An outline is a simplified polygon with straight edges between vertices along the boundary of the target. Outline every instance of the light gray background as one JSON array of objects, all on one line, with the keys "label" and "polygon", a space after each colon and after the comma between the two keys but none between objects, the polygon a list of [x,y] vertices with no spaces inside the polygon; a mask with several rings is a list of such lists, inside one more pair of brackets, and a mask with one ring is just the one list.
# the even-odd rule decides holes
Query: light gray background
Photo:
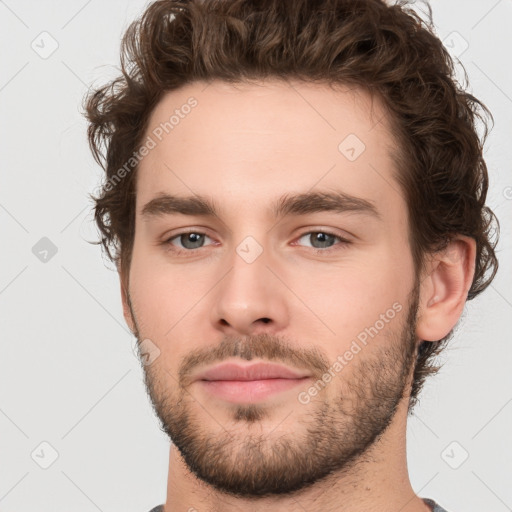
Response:
[{"label": "light gray background", "polygon": [[[134,341],[123,321],[117,275],[104,264],[99,247],[86,242],[97,238],[87,194],[94,191],[101,175],[89,152],[85,136],[86,123],[78,111],[88,85],[103,83],[117,74],[120,36],[147,3],[142,1],[57,0],[44,2],[0,0],[0,114],[1,167],[0,212],[3,248],[0,281],[1,327],[0,388],[0,512],[101,511],[145,512],[165,499],[169,444],[152,412],[143,384],[141,368],[132,351]],[[440,0],[431,2],[438,34],[459,57],[468,72],[473,93],[490,107],[497,122],[485,147],[491,182],[488,203],[501,219],[500,271],[492,286],[469,305],[456,335],[445,355],[442,373],[428,382],[408,429],[408,459],[412,485],[419,495],[434,498],[451,512],[512,511],[511,461],[512,392],[510,374],[512,355],[508,322],[512,315],[511,231],[512,211],[512,74],[510,66],[512,1]],[[58,250],[43,263],[31,249],[46,236]],[[58,47],[50,56],[44,55],[56,40]]]}]

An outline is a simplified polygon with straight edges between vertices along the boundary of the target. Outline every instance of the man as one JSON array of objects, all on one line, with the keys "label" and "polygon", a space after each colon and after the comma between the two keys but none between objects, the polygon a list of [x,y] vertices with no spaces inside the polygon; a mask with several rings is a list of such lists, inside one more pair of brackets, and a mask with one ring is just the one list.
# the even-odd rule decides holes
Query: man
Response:
[{"label": "man", "polygon": [[155,1],[128,30],[123,41],[123,77],[88,96],[89,141],[96,158],[105,168],[106,178],[96,202],[96,217],[105,250],[118,266],[125,319],[137,339],[149,394],[163,429],[171,439],[167,501],[154,511],[443,511],[433,500],[417,496],[410,485],[406,462],[406,422],[426,376],[437,371],[432,359],[449,339],[467,301],[483,291],[496,274],[497,262],[490,233],[494,216],[485,205],[488,176],[473,118],[484,105],[455,85],[451,59],[427,25],[414,12],[376,0],[313,1]]}]

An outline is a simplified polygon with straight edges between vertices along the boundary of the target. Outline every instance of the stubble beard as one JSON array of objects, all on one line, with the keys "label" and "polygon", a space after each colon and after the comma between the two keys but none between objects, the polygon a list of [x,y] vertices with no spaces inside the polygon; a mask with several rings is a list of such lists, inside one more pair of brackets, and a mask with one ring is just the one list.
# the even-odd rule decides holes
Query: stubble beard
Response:
[{"label": "stubble beard", "polygon": [[410,376],[417,353],[415,332],[419,293],[417,284],[412,292],[405,323],[399,331],[392,331],[369,342],[383,346],[365,347],[350,363],[350,380],[345,379],[343,371],[327,386],[338,386],[337,395],[327,401],[321,391],[307,406],[298,402],[291,414],[296,416],[296,428],[283,435],[278,426],[289,417],[264,404],[230,404],[228,421],[223,424],[219,419],[225,416],[217,410],[208,411],[208,404],[201,404],[184,383],[189,372],[197,364],[234,357],[250,360],[256,357],[290,363],[296,361],[307,362],[318,376],[329,367],[328,362],[318,350],[299,352],[296,345],[284,343],[278,338],[265,334],[240,338],[226,337],[215,350],[193,355],[181,363],[179,376],[174,376],[155,364],[145,367],[144,377],[147,391],[162,429],[175,445],[188,469],[198,478],[222,493],[246,499],[283,495],[300,491],[333,475],[349,474],[356,464],[365,462],[365,455],[384,433],[393,420],[400,402],[409,392]]}]

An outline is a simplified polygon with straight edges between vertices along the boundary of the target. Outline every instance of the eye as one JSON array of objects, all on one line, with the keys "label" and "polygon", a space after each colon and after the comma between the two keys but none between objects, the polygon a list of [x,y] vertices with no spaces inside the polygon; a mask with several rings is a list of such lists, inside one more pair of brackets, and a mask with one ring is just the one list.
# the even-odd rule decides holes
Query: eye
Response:
[{"label": "eye", "polygon": [[332,233],[325,231],[311,231],[303,234],[298,240],[299,241],[303,239],[307,240],[312,248],[317,250],[314,252],[325,252],[331,249],[336,245],[336,240],[338,240],[342,246],[350,244],[350,241]]},{"label": "eye", "polygon": [[171,250],[176,250],[176,252],[191,252],[192,250],[202,248],[206,238],[207,239],[212,240],[204,233],[189,231],[191,232],[186,232],[175,235],[164,242],[165,245],[171,246]]},{"label": "eye", "polygon": [[[307,240],[305,245],[312,248],[314,252],[320,253],[324,253],[336,250],[338,244],[339,250],[352,242],[327,231],[311,231],[301,235],[295,244],[303,239]],[[190,231],[174,235],[163,242],[163,245],[167,246],[171,251],[177,254],[188,253],[192,253],[196,250],[203,248],[207,239],[213,242],[211,238],[204,233],[196,231]]]}]

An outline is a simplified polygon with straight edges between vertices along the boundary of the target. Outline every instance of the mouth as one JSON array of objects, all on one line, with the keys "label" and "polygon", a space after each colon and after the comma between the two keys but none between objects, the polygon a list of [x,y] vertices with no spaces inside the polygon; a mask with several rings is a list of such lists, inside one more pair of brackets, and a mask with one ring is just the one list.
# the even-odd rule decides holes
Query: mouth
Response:
[{"label": "mouth", "polygon": [[252,403],[261,401],[279,393],[283,393],[301,385],[312,377],[309,373],[277,364],[265,363],[257,363],[249,365],[242,365],[234,363],[223,363],[200,373],[195,380],[208,394],[233,403]]}]

